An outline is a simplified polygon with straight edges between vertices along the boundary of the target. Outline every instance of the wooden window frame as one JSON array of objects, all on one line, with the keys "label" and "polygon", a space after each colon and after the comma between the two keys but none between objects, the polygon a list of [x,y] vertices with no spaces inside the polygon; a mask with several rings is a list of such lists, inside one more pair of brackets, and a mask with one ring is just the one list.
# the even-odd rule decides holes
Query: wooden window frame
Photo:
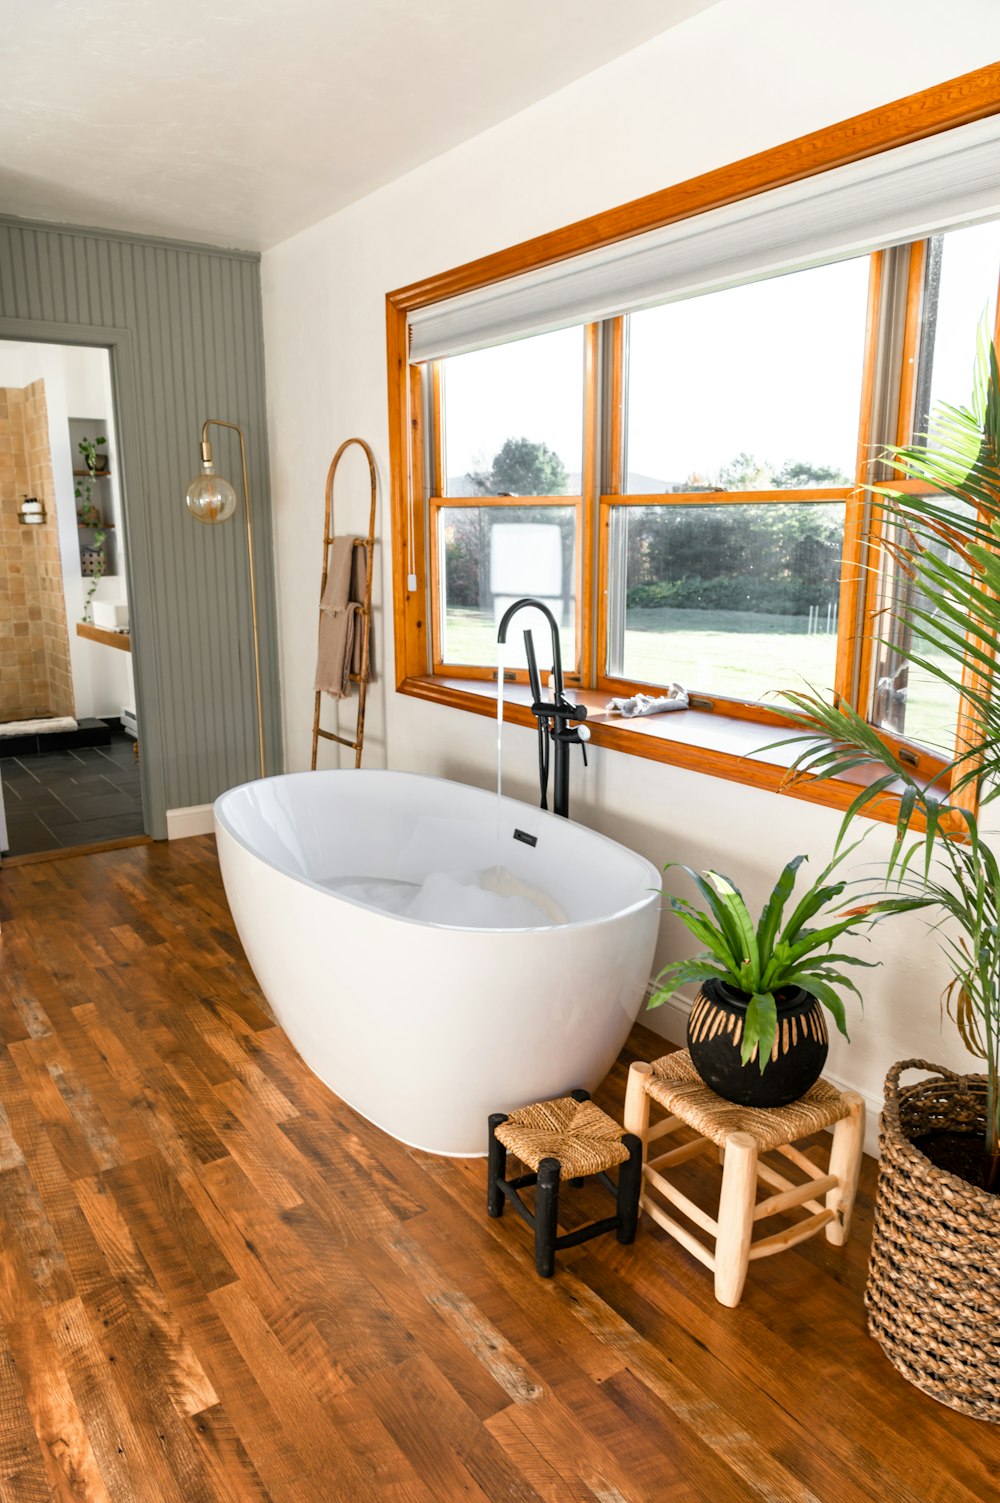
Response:
[{"label": "wooden window frame", "polygon": [[[440,513],[447,509],[472,509],[495,510],[563,507],[574,511],[576,519],[575,578],[575,667],[566,669],[564,676],[566,683],[581,684],[585,677],[587,660],[583,644],[592,629],[584,619],[590,614],[585,608],[584,579],[589,575],[584,546],[584,499],[582,494],[537,496],[431,496],[428,503],[429,574],[432,660],[431,675],[476,679],[497,679],[496,664],[458,664],[446,662],[442,657],[440,612],[435,609],[435,603],[443,600],[440,561]],[[527,682],[527,670],[506,669],[504,682]]]},{"label": "wooden window frame", "polygon": [[[599,570],[600,588],[598,639],[602,645],[608,642],[608,608],[610,577],[609,544],[613,513],[637,507],[660,507],[712,505],[776,504],[789,503],[814,504],[845,502],[845,510],[851,506],[856,495],[854,487],[828,488],[810,488],[716,493],[708,492],[609,495],[601,496],[599,530],[600,540]],[[763,725],[788,725],[788,718],[764,702],[736,699],[707,686],[685,683],[696,709],[709,713],[750,720]],[[606,672],[598,672],[594,686],[603,693],[619,696],[661,689],[663,684],[630,677],[618,677]],[[851,650],[843,645],[849,627],[842,612],[838,620],[837,670],[840,676],[842,654]],[[845,558],[841,591],[841,603],[845,594],[847,571]]]},{"label": "wooden window frame", "polygon": [[[648,494],[614,492],[601,495],[598,640],[603,649],[608,640],[609,560],[608,555],[612,515],[617,508],[637,506],[720,505],[845,502],[844,541],[838,617],[834,694],[857,709],[859,696],[855,688],[861,677],[856,659],[867,637],[857,632],[858,594],[864,576],[863,559],[867,544],[867,530],[864,523],[863,489],[870,478],[872,399],[878,354],[878,329],[884,252],[871,254],[865,315],[854,481],[843,487],[768,488],[755,491],[701,491]],[[764,725],[788,725],[787,717],[765,703],[737,699],[706,686],[685,685],[697,706],[711,713],[755,721]],[[658,686],[607,673],[600,664],[595,687],[615,695],[629,694]],[[622,336],[614,341],[612,380],[619,412],[628,381]],[[620,420],[612,427],[614,474],[620,475],[624,424]]]},{"label": "wooden window frame", "polygon": [[[596,376],[600,325],[584,326],[582,365],[583,413],[580,493],[537,496],[445,495],[443,375],[440,361],[428,362],[428,387],[430,392],[433,466],[429,479],[433,492],[427,499],[428,611],[430,618],[430,672],[433,677],[497,680],[496,664],[448,664],[442,659],[439,614],[434,604],[441,600],[439,517],[442,509],[490,509],[540,507],[573,507],[576,514],[575,589],[575,668],[563,671],[566,683],[576,686],[589,681],[594,654],[595,619],[592,607],[595,523],[597,424]],[[526,669],[506,669],[505,682],[528,683]]]},{"label": "wooden window frame", "polygon": [[[928,241],[911,242],[897,427],[895,441],[900,447],[913,443],[914,402],[921,347],[926,262]],[[956,730],[956,756],[977,737],[978,725],[967,691],[980,695],[989,686],[989,680],[982,670],[967,658],[963,671]],[[878,607],[881,581],[876,570],[869,570],[864,603],[867,619],[872,619]],[[874,637],[866,632],[862,644],[868,658],[867,700],[863,701],[865,716],[869,719],[874,689],[869,679],[874,670]],[[899,493],[931,495],[933,489],[921,481],[892,478],[887,483]],[[969,783],[954,796],[953,803],[974,815],[978,812],[978,798],[974,784]],[[1000,277],[999,273],[992,335],[994,347],[1000,351]],[[881,730],[882,738],[898,752],[902,748],[912,751],[915,743]],[[877,522],[868,528],[869,550],[878,549],[881,531]],[[957,817],[949,827],[960,835],[964,827]]]},{"label": "wooden window frame", "polygon": [[[408,361],[408,317],[417,309],[828,170],[1000,112],[1000,63],[991,65],[799,139],[388,294],[386,298],[391,497],[394,552],[393,611],[397,692],[476,713],[495,715],[495,687],[436,662],[428,620],[436,552],[430,543],[424,500],[424,400],[419,369]],[[595,456],[598,416],[593,398],[587,404],[580,526],[579,624],[581,669],[595,690],[578,695],[598,712],[590,721],[595,744],[844,809],[856,794],[860,777],[818,783],[810,779],[786,782],[791,753],[770,753],[764,762],[747,742],[746,707],[728,701],[723,714],[694,711],[649,722],[608,723],[600,718],[601,701],[615,682],[597,670],[596,649],[605,636],[606,526],[611,507],[664,499],[620,496],[621,448],[608,459],[608,489],[601,491]],[[863,524],[863,494],[857,489],[848,499],[840,630],[849,633],[870,616],[873,581],[864,565],[874,540]],[[850,703],[868,704],[873,658],[864,631],[850,654],[838,650],[838,690]],[[523,685],[513,684],[505,706],[505,718],[520,724],[533,724]],[[436,439],[431,472],[432,503],[451,504],[461,498],[442,498],[440,439]],[[588,392],[595,392],[599,339],[597,325],[587,331]],[[941,771],[942,760],[915,748],[915,771],[931,779]],[[880,283],[876,273],[869,308],[865,382],[871,379],[870,349]],[[875,817],[894,820],[899,800],[887,795],[874,809]],[[610,373],[612,407],[622,399],[619,353]],[[912,263],[907,319],[920,318]],[[863,420],[859,441],[859,479],[868,436]],[[679,501],[718,502],[718,496],[696,493]],[[901,393],[899,421],[912,397],[912,384]],[[440,416],[440,384],[432,377],[432,397]],[[812,490],[805,500],[840,499],[841,491],[827,498]],[[870,387],[863,394],[863,413],[872,409]],[[775,499],[795,500],[797,492],[782,492]],[[910,745],[887,734],[888,745]],[[598,569],[590,571],[597,543]],[[614,347],[623,347],[619,327]]]}]

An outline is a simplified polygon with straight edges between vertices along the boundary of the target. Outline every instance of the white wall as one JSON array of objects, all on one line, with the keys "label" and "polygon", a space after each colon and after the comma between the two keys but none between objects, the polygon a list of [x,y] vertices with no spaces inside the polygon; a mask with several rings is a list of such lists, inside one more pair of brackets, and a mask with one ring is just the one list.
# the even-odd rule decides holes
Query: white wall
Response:
[{"label": "white wall", "polygon": [[[378,456],[383,511],[377,654],[380,681],[369,697],[366,763],[425,771],[488,787],[494,775],[495,731],[489,720],[397,695],[393,692],[391,622],[381,606],[391,601],[384,299],[386,291],[823,127],[983,65],[998,56],[1000,9],[993,0],[953,0],[945,27],[937,0],[841,0],[835,5],[789,0],[728,0],[264,254],[263,283],[286,750],[290,769],[308,766],[324,478],[333,449],[349,434],[366,437]],[[838,827],[836,814],[798,801],[598,749],[587,774],[576,764],[573,815],[656,860],[718,866],[759,900],[789,856],[807,850],[814,869],[827,859]],[[867,954],[883,964],[866,982],[867,1016],[854,1022],[852,1047],[834,1040],[830,1072],[877,1099],[888,1064],[906,1054],[969,1067],[952,1027],[938,1020],[944,970],[918,919],[879,931]],[[527,730],[507,728],[504,763],[508,791],[535,800],[534,739]],[[661,960],[687,953],[687,933],[670,917],[662,929]],[[364,486],[344,491],[350,502],[342,525],[362,528]],[[889,834],[882,826],[873,828],[865,856],[873,861],[888,850]],[[666,1027],[662,1012],[642,1019]]]},{"label": "white wall", "polygon": [[[71,453],[69,419],[104,419],[112,462],[110,479],[100,482],[99,498],[105,520],[114,522],[118,534],[119,566],[122,570],[121,509],[109,355],[104,349],[0,340],[0,386],[25,386],[38,379],[45,380],[49,433],[74,692],[77,718],[119,716],[123,703],[135,704],[130,655],[76,636],[75,623],[83,618],[84,602],[91,583],[81,576],[73,470],[83,467],[82,455]],[[124,571],[117,576],[108,576],[99,583],[97,596],[107,599],[126,599]]]}]

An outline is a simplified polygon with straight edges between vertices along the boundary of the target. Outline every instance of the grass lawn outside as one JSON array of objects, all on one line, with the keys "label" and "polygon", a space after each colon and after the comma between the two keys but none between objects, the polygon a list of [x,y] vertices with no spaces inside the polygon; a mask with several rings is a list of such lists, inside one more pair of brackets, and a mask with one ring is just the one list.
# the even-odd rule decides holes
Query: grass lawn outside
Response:
[{"label": "grass lawn outside", "polygon": [[[486,666],[494,670],[498,660],[497,626],[492,613],[460,608],[449,608],[445,619],[442,648],[445,664]],[[505,663],[509,667],[526,667],[522,633],[514,617],[507,640]],[[573,622],[560,628],[559,634],[564,671],[575,671],[577,648]],[[536,654],[540,670],[544,675],[551,666],[550,638],[547,629],[543,635],[534,637]]]}]

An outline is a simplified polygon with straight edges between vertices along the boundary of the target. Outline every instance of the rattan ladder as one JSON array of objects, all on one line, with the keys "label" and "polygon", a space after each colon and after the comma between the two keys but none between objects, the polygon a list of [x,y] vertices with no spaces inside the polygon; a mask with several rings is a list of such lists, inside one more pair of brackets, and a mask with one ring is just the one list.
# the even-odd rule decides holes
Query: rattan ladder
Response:
[{"label": "rattan ladder", "polygon": [[333,497],[335,476],[341,457],[352,444],[362,448],[368,461],[371,489],[369,525],[367,537],[354,537],[354,548],[367,546],[367,564],[363,600],[358,607],[361,635],[361,664],[359,673],[349,673],[350,681],[358,684],[358,706],[355,736],[352,740],[320,727],[322,690],[315,692],[311,768],[316,771],[319,739],[332,741],[355,751],[355,768],[361,767],[364,733],[366,695],[370,661],[370,636],[376,502],[376,472],[373,452],[367,442],[359,438],[350,438],[340,445],[331,462],[326,483],[322,573],[320,595],[322,601],[328,577],[331,546],[334,542],[333,523]]}]

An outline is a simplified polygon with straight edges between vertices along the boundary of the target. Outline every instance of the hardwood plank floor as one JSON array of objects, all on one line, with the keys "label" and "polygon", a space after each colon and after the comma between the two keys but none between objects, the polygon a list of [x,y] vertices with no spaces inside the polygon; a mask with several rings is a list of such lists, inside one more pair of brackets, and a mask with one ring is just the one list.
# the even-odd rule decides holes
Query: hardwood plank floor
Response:
[{"label": "hardwood plank floor", "polygon": [[[266,1013],[229,918],[209,837],[15,867],[0,880],[0,1503],[264,1503],[703,1503],[741,1499],[785,1503],[978,1503],[1000,1496],[1000,1435],[935,1404],[902,1381],[866,1335],[862,1299],[875,1167],[866,1159],[854,1235],[844,1251],[815,1240],[752,1269],[739,1309],[717,1306],[707,1271],[645,1221],[632,1249],[605,1238],[559,1255],[553,1281],[536,1279],[528,1231],[515,1217],[485,1218],[485,1161],[440,1160],[402,1147],[354,1114],[310,1073]],[[628,1060],[662,1053],[662,1041],[638,1027],[599,1100],[620,1115]],[[607,1201],[586,1185],[567,1211],[567,1225],[607,1211]],[[710,1169],[702,1160],[685,1171],[692,1194]]]}]

